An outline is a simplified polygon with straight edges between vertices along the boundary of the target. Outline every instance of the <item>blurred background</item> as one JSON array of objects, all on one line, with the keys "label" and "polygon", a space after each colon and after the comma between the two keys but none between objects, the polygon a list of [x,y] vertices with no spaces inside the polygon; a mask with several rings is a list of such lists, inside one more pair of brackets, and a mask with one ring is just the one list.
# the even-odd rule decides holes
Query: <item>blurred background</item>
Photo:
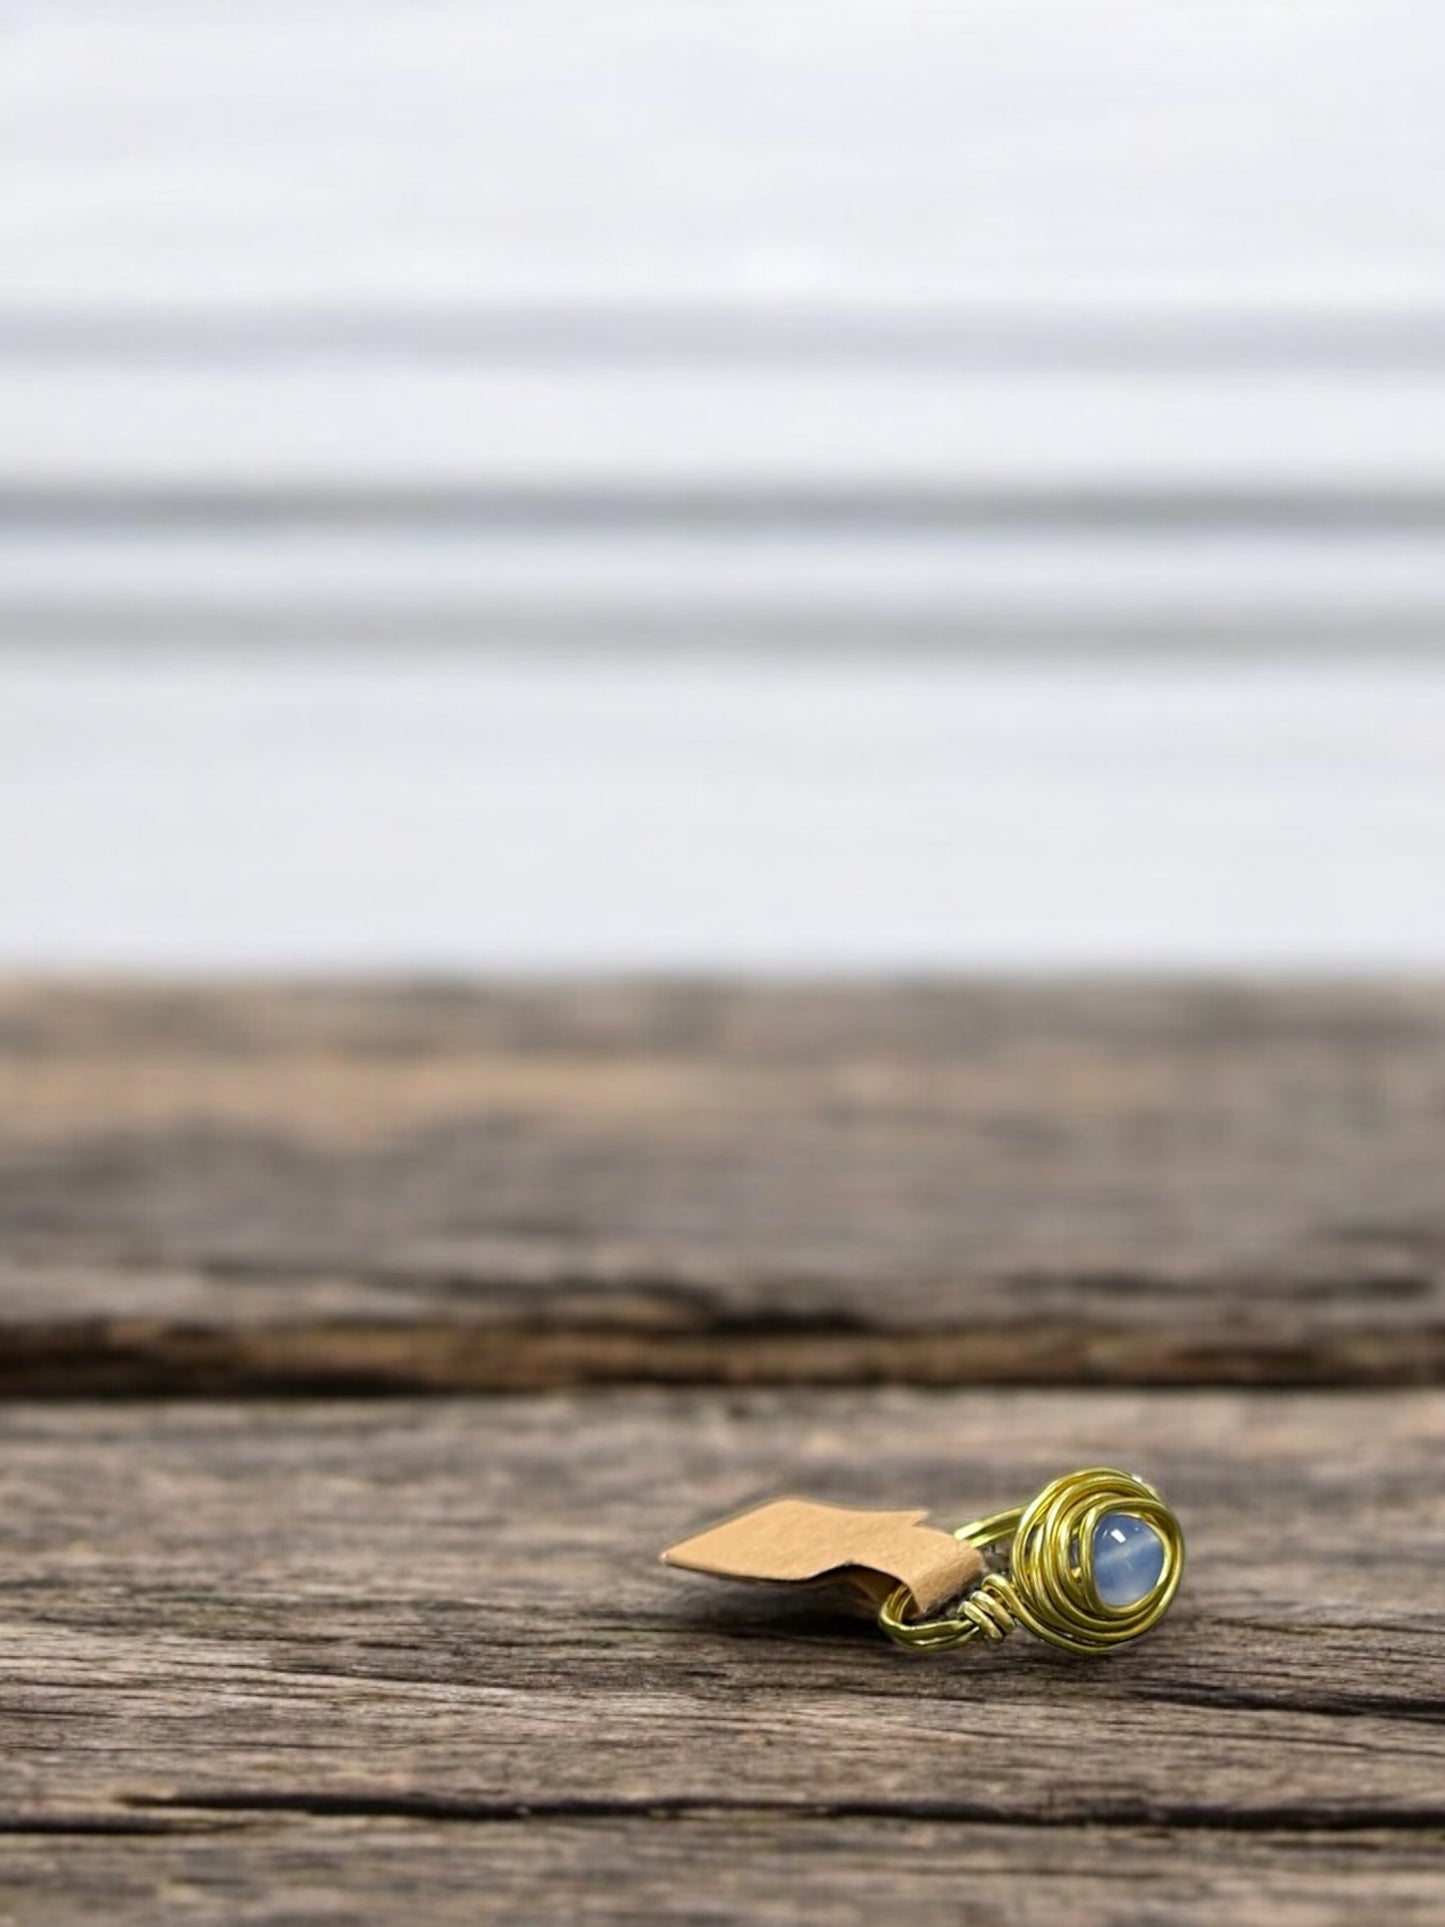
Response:
[{"label": "blurred background", "polygon": [[0,960],[5,972],[1149,969],[1427,970],[1445,961],[1445,224],[1441,28],[1428,12],[1395,4],[1129,6],[1050,0],[1001,7],[495,4],[10,4],[0,15]]}]

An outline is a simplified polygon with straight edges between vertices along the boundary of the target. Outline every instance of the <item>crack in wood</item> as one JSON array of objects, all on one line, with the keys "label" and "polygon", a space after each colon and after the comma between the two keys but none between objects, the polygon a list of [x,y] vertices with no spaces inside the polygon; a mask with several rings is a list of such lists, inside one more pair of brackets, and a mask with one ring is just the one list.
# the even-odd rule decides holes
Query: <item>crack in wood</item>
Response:
[{"label": "crack in wood", "polygon": [[122,1803],[130,1810],[168,1814],[289,1815],[297,1817],[414,1820],[443,1824],[494,1824],[556,1820],[684,1819],[717,1815],[810,1820],[926,1821],[960,1826],[991,1825],[1051,1830],[1085,1826],[1157,1826],[1203,1833],[1368,1833],[1433,1834],[1445,1829],[1445,1801],[1404,1811],[1368,1812],[1296,1802],[1247,1809],[1126,1800],[1098,1801],[1060,1813],[1022,1813],[982,1800],[900,1798],[896,1800],[772,1801],[644,1797],[640,1799],[450,1800],[422,1794],[361,1794],[241,1790],[128,1797]]},{"label": "crack in wood", "polygon": [[1026,1324],[869,1331],[850,1316],[782,1314],[771,1317],[718,1319],[690,1330],[527,1320],[291,1320],[209,1328],[131,1318],[14,1326],[0,1335],[0,1399],[311,1397],[376,1397],[469,1392],[528,1392],[596,1386],[862,1386],[885,1383],[924,1388],[1111,1384],[1144,1388],[1422,1386],[1445,1383],[1445,1325],[1365,1326],[1262,1337],[1210,1322],[1158,1324],[1034,1319]]}]

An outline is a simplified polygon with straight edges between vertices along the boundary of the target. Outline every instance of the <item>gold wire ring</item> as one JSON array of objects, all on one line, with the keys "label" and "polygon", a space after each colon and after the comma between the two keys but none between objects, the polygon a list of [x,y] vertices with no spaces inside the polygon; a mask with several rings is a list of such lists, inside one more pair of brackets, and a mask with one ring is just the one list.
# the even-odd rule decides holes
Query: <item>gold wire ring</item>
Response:
[{"label": "gold wire ring", "polygon": [[[879,1611],[879,1625],[896,1642],[923,1652],[945,1650],[981,1638],[996,1643],[1021,1624],[1052,1645],[1081,1655],[1102,1652],[1141,1635],[1157,1623],[1173,1600],[1183,1573],[1184,1545],[1179,1521],[1155,1489],[1140,1478],[1108,1468],[1092,1468],[1052,1480],[1028,1505],[959,1527],[955,1534],[987,1556],[1006,1546],[1005,1565],[990,1572],[944,1616],[923,1621],[907,1618],[913,1599],[906,1585],[895,1588]],[[1141,1596],[1112,1604],[1101,1595],[1094,1568],[1099,1531],[1135,1521],[1154,1535],[1159,1547],[1158,1573]]]}]

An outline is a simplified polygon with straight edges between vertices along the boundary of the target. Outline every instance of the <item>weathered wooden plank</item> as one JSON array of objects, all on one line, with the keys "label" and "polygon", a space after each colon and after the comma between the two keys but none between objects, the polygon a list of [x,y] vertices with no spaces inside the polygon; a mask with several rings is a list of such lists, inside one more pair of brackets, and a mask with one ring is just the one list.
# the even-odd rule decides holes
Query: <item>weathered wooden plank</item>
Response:
[{"label": "weathered wooden plank", "polygon": [[[141,1407],[10,1405],[0,1417],[0,1514],[7,1524],[0,1625],[0,1820],[9,1829],[145,1825],[276,1810],[462,1819],[741,1808],[985,1823],[1160,1825],[1191,1830],[1445,1827],[1445,1624],[1439,1588],[1441,1402],[1432,1394],[873,1392],[562,1394],[504,1401]],[[1122,1459],[1159,1480],[1185,1519],[1191,1563],[1180,1605],[1152,1638],[1101,1663],[1072,1661],[1018,1637],[994,1653],[919,1660],[819,1606],[665,1571],[655,1555],[676,1532],[768,1490],[799,1489],[842,1501],[926,1503],[943,1520],[1024,1497],[1068,1465]]]},{"label": "weathered wooden plank", "polygon": [[1438,1836],[1363,1831],[1341,1836],[1206,1829],[1183,1833],[1120,1827],[1014,1828],[926,1819],[783,1816],[740,1809],[711,1815],[583,1815],[463,1824],[386,1818],[258,1817],[226,1823],[191,1820],[158,1835],[0,1838],[0,1920],[38,1927],[81,1920],[151,1923],[158,1919],[230,1927],[258,1921],[426,1919],[431,1924],[531,1920],[813,1922],[862,1927],[912,1913],[923,1918],[1099,1924],[1144,1920],[1211,1927],[1223,1920],[1303,1927],[1377,1919],[1434,1924],[1440,1917],[1442,1846]]},{"label": "weathered wooden plank", "polygon": [[739,989],[618,984],[555,989],[139,991],[7,989],[0,996],[0,1382],[5,1393],[532,1387],[598,1380],[1024,1382],[1434,1382],[1445,1372],[1445,1195],[1439,1183],[1445,1111],[1445,992],[1432,985],[1274,989],[1196,985]]}]

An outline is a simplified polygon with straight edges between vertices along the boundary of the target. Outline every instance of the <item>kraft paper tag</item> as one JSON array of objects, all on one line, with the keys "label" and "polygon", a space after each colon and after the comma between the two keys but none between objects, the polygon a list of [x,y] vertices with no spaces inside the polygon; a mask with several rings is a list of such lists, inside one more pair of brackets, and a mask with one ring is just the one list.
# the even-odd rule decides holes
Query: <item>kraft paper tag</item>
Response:
[{"label": "kraft paper tag", "polygon": [[920,1613],[929,1613],[980,1580],[985,1564],[975,1547],[944,1530],[924,1524],[926,1510],[886,1512],[847,1509],[789,1496],[767,1503],[671,1546],[660,1556],[665,1564],[718,1576],[755,1581],[804,1582],[839,1576],[859,1586],[877,1603],[900,1582],[907,1586]]}]

